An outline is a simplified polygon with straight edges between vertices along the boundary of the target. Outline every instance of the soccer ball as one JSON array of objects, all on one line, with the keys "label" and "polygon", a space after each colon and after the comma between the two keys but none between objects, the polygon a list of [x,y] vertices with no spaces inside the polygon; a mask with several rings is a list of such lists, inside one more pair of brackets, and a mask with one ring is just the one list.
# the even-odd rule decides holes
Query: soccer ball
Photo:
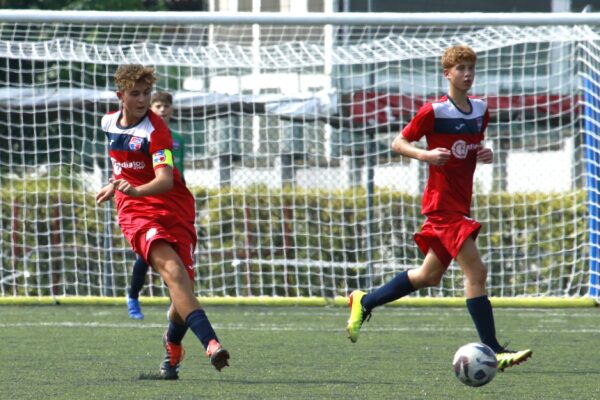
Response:
[{"label": "soccer ball", "polygon": [[489,383],[496,375],[498,366],[496,356],[493,350],[485,344],[479,343],[469,343],[459,348],[454,356],[453,362],[453,366],[456,377],[463,383],[469,386],[477,387]]}]

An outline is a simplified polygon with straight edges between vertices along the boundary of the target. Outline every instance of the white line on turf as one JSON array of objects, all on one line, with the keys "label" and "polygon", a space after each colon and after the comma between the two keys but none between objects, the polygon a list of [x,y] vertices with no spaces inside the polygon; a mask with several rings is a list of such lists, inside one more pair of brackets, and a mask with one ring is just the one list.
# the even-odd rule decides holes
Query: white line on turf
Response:
[{"label": "white line on turf", "polygon": [[[144,323],[111,323],[89,322],[85,323],[64,321],[65,322],[44,322],[0,323],[0,328],[38,328],[53,327],[60,328],[64,327],[75,328],[102,328],[125,329],[163,329],[166,324]],[[243,324],[214,324],[215,329],[220,330],[272,331],[294,331],[329,332],[343,332],[344,328],[311,328],[304,325],[280,324],[255,324],[251,325]],[[399,327],[368,327],[368,332],[469,332],[474,329],[470,327],[453,327],[441,325],[437,326],[421,325],[422,326]],[[600,328],[581,328],[579,329],[553,329],[552,332],[557,333],[583,333],[600,334]],[[523,332],[532,333],[547,333],[547,329],[528,328],[523,330]]]}]

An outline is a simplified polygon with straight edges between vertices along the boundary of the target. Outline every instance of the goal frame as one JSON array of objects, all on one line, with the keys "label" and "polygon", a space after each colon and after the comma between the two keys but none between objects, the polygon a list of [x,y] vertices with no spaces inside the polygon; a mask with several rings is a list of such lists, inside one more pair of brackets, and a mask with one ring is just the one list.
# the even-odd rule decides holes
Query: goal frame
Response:
[{"label": "goal frame", "polygon": [[[418,25],[445,26],[526,25],[530,26],[551,25],[600,25],[600,13],[376,13],[314,13],[298,14],[264,13],[164,12],[135,12],[0,10],[0,23],[60,23],[161,25],[166,24],[186,25],[207,24],[232,25],[237,24],[302,25],[393,25],[414,26]],[[589,219],[590,278],[588,298],[574,299],[564,298],[503,298],[493,300],[496,306],[543,306],[548,303],[557,306],[590,305],[600,301],[600,238],[598,233],[600,217],[598,205],[598,189],[600,181],[600,169],[598,161],[600,146],[598,121],[600,121],[600,90],[587,80],[590,91],[584,95],[584,125],[586,142],[589,147],[586,153],[587,182]],[[41,297],[35,298],[5,297],[0,299],[0,304],[9,303],[25,304],[30,303],[66,302],[85,303],[118,303],[114,298],[70,298]],[[224,304],[233,303],[274,305],[303,303],[303,299],[267,298],[227,299],[211,298],[210,302]],[[401,301],[397,304],[416,305],[464,305],[462,298],[415,298]],[[332,300],[312,298],[306,300],[310,305],[339,304],[344,303],[339,299]]]}]

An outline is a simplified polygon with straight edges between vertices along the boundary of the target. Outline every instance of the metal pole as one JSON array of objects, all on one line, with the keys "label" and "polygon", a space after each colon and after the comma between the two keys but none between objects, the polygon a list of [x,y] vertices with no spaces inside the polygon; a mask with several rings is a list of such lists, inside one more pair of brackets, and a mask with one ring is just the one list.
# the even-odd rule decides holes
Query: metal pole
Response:
[{"label": "metal pole", "polygon": [[600,13],[575,13],[567,12],[545,13],[480,13],[476,12],[460,13],[369,13],[365,12],[339,13],[316,13],[284,14],[277,12],[266,12],[258,14],[247,12],[175,12],[105,11],[72,11],[30,10],[0,10],[0,21],[4,22],[100,24],[104,23],[146,25],[200,25],[204,24],[245,25],[259,24],[272,25],[322,25],[326,24],[341,25],[389,25],[415,26],[419,25],[444,26],[482,26],[527,25],[533,26],[546,25],[566,25],[581,24],[596,25],[600,24]]},{"label": "metal pole", "polygon": [[600,196],[599,192],[600,184],[600,125],[600,113],[597,111],[600,107],[600,86],[599,82],[600,76],[596,73],[590,71],[592,75],[584,78],[584,118],[585,142],[586,146],[585,159],[587,174],[587,194],[589,246],[589,296],[600,301],[600,236],[599,232],[600,228]]},{"label": "metal pole", "polygon": [[[106,201],[104,207],[104,236],[103,245],[104,253],[103,276],[103,281],[102,290],[103,296],[110,297],[115,295],[114,287],[112,261],[112,237],[111,233],[112,219],[112,212],[111,201]],[[108,182],[110,173],[105,170],[103,182]]]},{"label": "metal pole", "polygon": [[[367,236],[366,240],[367,248],[367,277],[366,281],[367,289],[371,290],[373,286],[373,252],[374,241],[373,237],[375,230],[373,225],[374,223],[374,171],[376,160],[376,139],[375,135],[376,129],[367,129],[368,136],[367,155],[367,189]],[[375,91],[375,73],[373,63],[367,66],[369,73],[369,87]],[[370,25],[368,31],[368,38],[372,41],[372,33]],[[371,12],[371,0],[368,0],[368,11]]]},{"label": "metal pole", "polygon": [[367,289],[372,289],[373,285],[373,265],[374,259],[373,252],[374,243],[373,236],[375,232],[374,225],[374,169],[376,161],[376,144],[375,129],[368,129],[367,164],[367,217],[366,231],[367,257],[367,280],[366,278]]}]

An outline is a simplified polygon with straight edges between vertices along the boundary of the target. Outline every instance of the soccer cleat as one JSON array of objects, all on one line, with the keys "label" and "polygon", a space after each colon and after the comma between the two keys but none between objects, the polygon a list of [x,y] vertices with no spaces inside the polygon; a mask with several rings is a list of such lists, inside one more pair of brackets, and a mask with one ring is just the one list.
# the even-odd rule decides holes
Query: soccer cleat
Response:
[{"label": "soccer cleat", "polygon": [[141,310],[141,307],[138,299],[134,299],[130,298],[127,295],[127,305],[129,317],[132,319],[138,319],[140,320],[144,318],[144,316]]},{"label": "soccer cleat", "polygon": [[351,310],[350,318],[348,319],[347,326],[348,337],[354,344],[358,339],[359,332],[364,320],[370,320],[371,312],[367,310],[362,306],[361,302],[362,298],[367,294],[359,290],[354,290],[349,297],[349,306]]},{"label": "soccer cleat", "polygon": [[163,343],[165,350],[165,356],[160,366],[160,370],[159,374],[161,378],[169,380],[173,380],[178,379],[179,366],[184,357],[185,352],[181,344],[178,345],[167,341],[166,333],[163,337]]},{"label": "soccer cleat", "polygon": [[527,350],[517,351],[503,349],[496,353],[496,357],[498,365],[498,370],[502,371],[506,368],[514,366],[526,361],[526,360],[532,356],[532,350],[528,349]]},{"label": "soccer cleat", "polygon": [[229,366],[228,360],[230,356],[227,350],[225,350],[217,340],[213,339],[209,343],[206,352],[206,354],[210,359],[211,364],[220,372],[225,367]]}]

